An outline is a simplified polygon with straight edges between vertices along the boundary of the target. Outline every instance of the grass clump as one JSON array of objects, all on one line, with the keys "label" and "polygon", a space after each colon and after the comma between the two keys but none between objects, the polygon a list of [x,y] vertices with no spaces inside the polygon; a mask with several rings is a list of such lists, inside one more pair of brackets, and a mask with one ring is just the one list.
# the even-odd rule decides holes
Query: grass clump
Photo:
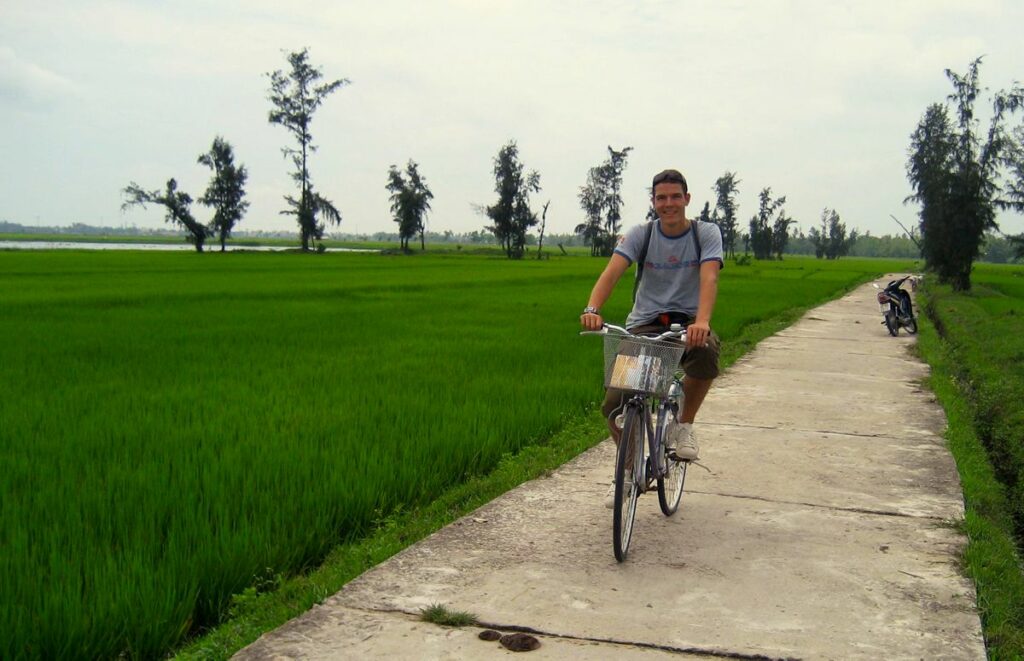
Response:
[{"label": "grass clump", "polygon": [[452,610],[441,604],[437,603],[421,609],[420,619],[424,621],[443,626],[461,627],[473,625],[477,623],[476,616],[468,612]]}]

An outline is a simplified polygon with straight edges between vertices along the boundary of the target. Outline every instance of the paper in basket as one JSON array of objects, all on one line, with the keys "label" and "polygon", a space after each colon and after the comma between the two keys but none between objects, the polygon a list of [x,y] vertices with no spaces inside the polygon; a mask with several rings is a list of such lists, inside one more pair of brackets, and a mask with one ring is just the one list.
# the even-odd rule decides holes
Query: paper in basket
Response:
[{"label": "paper in basket", "polygon": [[616,357],[608,387],[620,389],[649,392],[656,389],[660,373],[661,361],[659,357],[643,354],[638,356],[624,355],[620,354]]}]

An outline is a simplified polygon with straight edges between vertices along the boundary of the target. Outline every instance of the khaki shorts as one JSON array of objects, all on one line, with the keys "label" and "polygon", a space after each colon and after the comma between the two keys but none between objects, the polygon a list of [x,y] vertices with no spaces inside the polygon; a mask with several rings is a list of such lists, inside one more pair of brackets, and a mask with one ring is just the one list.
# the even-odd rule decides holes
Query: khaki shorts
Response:
[{"label": "khaki shorts", "polygon": [[[719,376],[719,367],[718,362],[721,346],[719,337],[712,330],[706,347],[695,347],[688,350],[681,360],[680,365],[686,375],[696,379],[711,380]],[[603,413],[607,419],[624,404],[625,391],[610,388],[606,391],[606,395],[602,408]],[[670,329],[662,324],[652,324],[631,328],[630,332],[634,334],[661,333]]]}]

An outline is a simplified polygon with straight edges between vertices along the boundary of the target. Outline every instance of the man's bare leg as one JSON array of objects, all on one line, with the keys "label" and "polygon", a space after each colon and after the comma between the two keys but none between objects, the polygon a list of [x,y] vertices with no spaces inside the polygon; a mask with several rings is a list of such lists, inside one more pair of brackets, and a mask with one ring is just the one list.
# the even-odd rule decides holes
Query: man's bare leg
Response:
[{"label": "man's bare leg", "polygon": [[686,376],[683,381],[684,402],[679,421],[681,423],[676,429],[675,433],[671,433],[666,443],[670,457],[679,460],[695,461],[699,459],[699,451],[692,425],[712,383],[712,379],[698,379]]},{"label": "man's bare leg", "polygon": [[615,419],[623,410],[625,399],[622,391],[610,389],[606,393],[605,399],[602,405],[602,413],[604,416],[612,439],[617,447],[622,430],[615,426]]},{"label": "man's bare leg", "polygon": [[617,447],[621,436],[621,429],[618,428],[615,423],[615,418],[619,415],[616,413],[611,419],[607,419],[606,421],[608,429],[609,429],[611,438]]},{"label": "man's bare leg", "polygon": [[697,413],[701,406],[712,384],[713,379],[698,379],[687,376],[683,381],[684,402],[683,407],[679,421],[683,423],[693,423]]}]

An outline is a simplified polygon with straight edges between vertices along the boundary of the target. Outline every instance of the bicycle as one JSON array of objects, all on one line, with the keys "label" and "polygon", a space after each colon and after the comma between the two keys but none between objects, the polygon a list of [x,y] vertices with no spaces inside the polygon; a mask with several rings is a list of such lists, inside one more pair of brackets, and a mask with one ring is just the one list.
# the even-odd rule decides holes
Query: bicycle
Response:
[{"label": "bicycle", "polygon": [[629,396],[615,420],[616,426],[622,430],[618,446],[615,469],[615,491],[613,511],[613,548],[616,561],[623,562],[628,554],[638,498],[657,484],[660,508],[665,516],[672,516],[677,510],[682,496],[688,461],[678,461],[668,456],[665,441],[672,425],[678,424],[677,419],[683,396],[682,384],[677,376],[680,360],[685,352],[686,331],[678,324],[672,324],[669,331],[650,337],[630,334],[625,328],[605,323],[600,331],[581,331],[582,335],[604,335],[605,386],[628,392]]}]

